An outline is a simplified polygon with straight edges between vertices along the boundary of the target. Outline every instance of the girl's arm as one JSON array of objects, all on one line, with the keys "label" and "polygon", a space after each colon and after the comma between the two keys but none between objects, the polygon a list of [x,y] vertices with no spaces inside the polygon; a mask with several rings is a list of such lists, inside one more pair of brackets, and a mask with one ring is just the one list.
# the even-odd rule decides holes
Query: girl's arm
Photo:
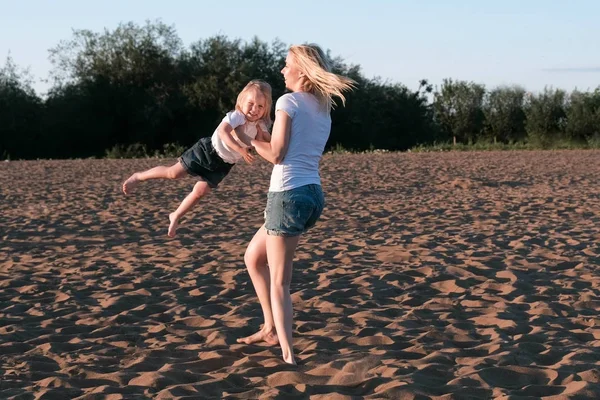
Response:
[{"label": "girl's arm", "polygon": [[252,140],[251,143],[255,148],[258,154],[268,161],[274,164],[278,164],[282,162],[287,152],[289,145],[291,126],[292,121],[289,115],[283,110],[277,110],[270,142],[256,140]]},{"label": "girl's arm", "polygon": [[248,148],[240,145],[233,137],[234,134],[232,126],[229,123],[222,121],[218,128],[218,133],[219,137],[229,149],[233,150],[239,153],[243,157],[246,162],[251,163],[255,158],[248,152]]}]

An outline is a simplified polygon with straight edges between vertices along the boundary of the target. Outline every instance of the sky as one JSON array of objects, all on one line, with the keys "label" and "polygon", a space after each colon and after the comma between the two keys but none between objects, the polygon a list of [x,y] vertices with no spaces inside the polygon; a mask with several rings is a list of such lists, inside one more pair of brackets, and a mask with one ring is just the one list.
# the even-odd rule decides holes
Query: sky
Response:
[{"label": "sky", "polygon": [[477,0],[312,0],[277,2],[273,1],[113,0],[92,1],[88,0],[0,0],[0,68],[9,54],[19,68],[28,68],[34,79],[34,88],[41,95],[49,88],[45,81],[52,67],[48,50],[73,37],[73,30],[86,29],[96,32],[115,29],[120,23],[133,22],[140,25],[157,20],[173,26],[185,46],[218,35],[249,42],[254,36],[267,43],[277,39],[286,44],[317,43],[349,64],[360,65],[363,75],[369,79],[377,77],[389,83],[400,83],[412,89],[417,89],[419,80],[424,79],[439,87],[445,78],[483,83],[488,89],[505,85],[519,85],[532,92],[538,92],[548,86],[568,90],[593,90],[600,86],[600,1],[594,0]]}]

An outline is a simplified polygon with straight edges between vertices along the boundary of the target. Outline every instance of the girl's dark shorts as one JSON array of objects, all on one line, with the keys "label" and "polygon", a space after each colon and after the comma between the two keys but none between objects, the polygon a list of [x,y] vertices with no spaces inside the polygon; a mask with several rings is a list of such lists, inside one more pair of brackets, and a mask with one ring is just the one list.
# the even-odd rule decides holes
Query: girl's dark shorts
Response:
[{"label": "girl's dark shorts", "polygon": [[234,165],[226,162],[218,155],[212,144],[211,137],[205,137],[200,139],[197,143],[183,153],[179,160],[182,165],[189,175],[199,177],[206,181],[211,188],[216,188],[229,172]]}]

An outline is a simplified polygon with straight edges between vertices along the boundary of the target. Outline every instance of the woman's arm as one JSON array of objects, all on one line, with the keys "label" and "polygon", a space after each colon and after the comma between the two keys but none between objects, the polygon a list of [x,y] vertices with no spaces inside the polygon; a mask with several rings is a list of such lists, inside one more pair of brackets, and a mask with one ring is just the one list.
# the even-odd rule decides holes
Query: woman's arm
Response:
[{"label": "woman's arm", "polygon": [[257,140],[252,140],[251,143],[255,148],[258,154],[268,161],[274,164],[278,164],[282,162],[287,152],[289,144],[292,120],[286,112],[282,110],[277,110],[270,142],[266,142]]},{"label": "woman's arm", "polygon": [[269,142],[270,142],[271,138],[271,136],[267,130],[263,130],[261,127],[261,124],[257,124],[257,135],[256,139],[260,141]]}]

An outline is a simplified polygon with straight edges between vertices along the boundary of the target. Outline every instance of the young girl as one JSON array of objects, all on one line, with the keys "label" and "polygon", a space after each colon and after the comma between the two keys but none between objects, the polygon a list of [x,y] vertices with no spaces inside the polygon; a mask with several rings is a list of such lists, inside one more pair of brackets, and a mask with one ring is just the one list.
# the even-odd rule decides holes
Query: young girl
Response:
[{"label": "young girl", "polygon": [[168,237],[174,237],[180,220],[202,197],[206,195],[220,183],[235,164],[243,158],[246,162],[250,163],[255,159],[249,151],[251,140],[270,141],[268,130],[272,124],[270,114],[272,103],[272,91],[269,84],[260,80],[251,80],[238,95],[235,110],[228,112],[211,137],[202,138],[179,158],[178,162],[170,167],[160,166],[141,172],[137,172],[130,176],[123,184],[122,189],[125,194],[130,194],[139,182],[151,179],[178,179],[187,175],[191,175],[199,178],[192,191],[169,217],[170,222],[168,230]]}]

